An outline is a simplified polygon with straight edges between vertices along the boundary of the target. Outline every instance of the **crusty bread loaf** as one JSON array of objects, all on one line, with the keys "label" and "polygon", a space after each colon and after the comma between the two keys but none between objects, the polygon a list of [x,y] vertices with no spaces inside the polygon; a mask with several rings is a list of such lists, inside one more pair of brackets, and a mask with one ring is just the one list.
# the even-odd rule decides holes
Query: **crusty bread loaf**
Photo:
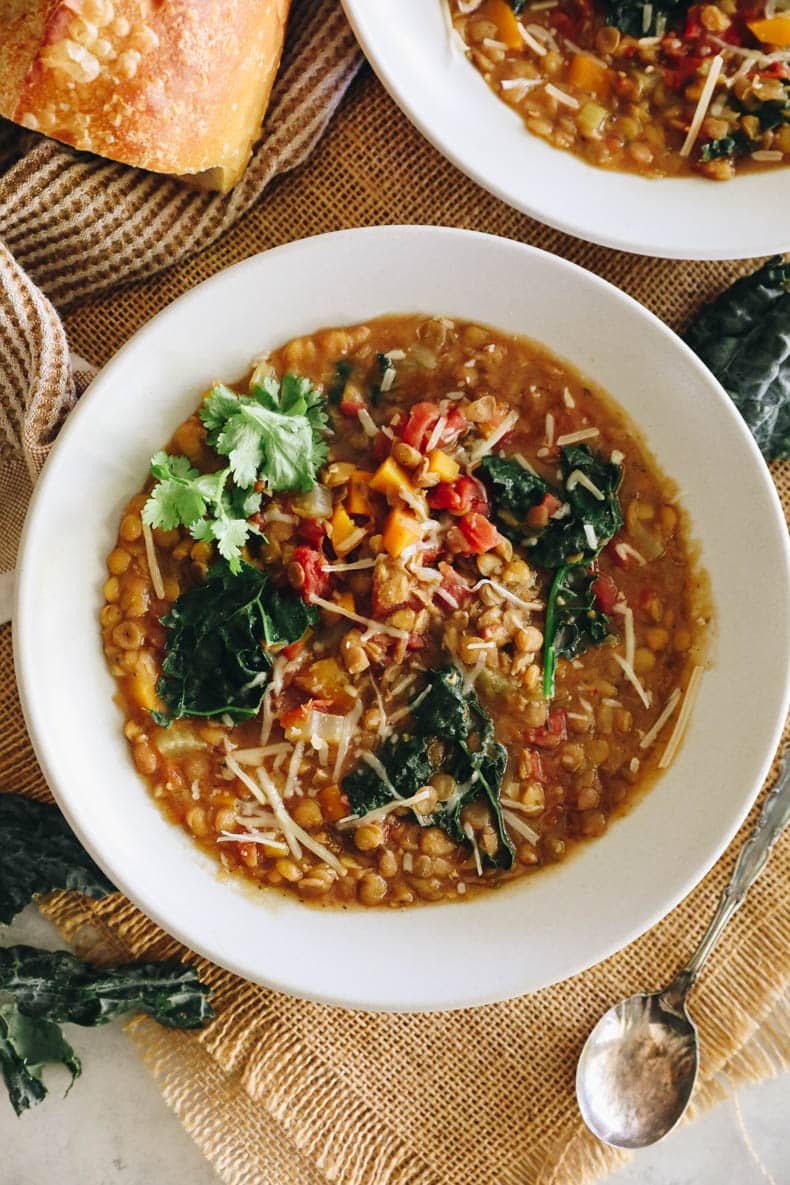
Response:
[{"label": "crusty bread loaf", "polygon": [[81,149],[148,170],[193,177],[214,188],[227,190],[241,177],[262,120],[281,54],[289,0],[0,0],[0,115]]}]

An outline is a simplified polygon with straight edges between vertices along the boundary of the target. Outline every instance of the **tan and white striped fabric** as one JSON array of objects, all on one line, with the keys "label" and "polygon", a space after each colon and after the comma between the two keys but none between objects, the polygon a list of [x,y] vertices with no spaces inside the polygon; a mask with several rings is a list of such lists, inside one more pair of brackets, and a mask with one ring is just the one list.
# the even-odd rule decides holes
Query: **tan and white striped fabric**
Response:
[{"label": "tan and white striped fabric", "polygon": [[[142,323],[195,283],[254,252],[309,234],[376,222],[428,222],[465,226],[533,243],[581,263],[637,297],[677,329],[699,303],[756,263],[683,263],[618,254],[563,236],[507,208],[455,171],[416,133],[367,71],[361,72],[320,142],[316,141],[360,61],[336,0],[297,0],[282,74],[258,150],[245,178],[229,198],[199,194],[173,182],[87,158],[0,124],[0,266],[0,572],[13,564],[16,540],[33,479],[86,374],[68,368],[66,336],[47,296],[62,315],[71,348],[101,366]],[[611,1000],[663,981],[697,939],[733,862],[737,842],[690,896],[652,931],[595,969],[525,999],[445,1016],[368,1016],[287,999],[204,964],[202,970],[214,985],[218,1019],[200,1033],[174,1033],[144,1019],[129,1030],[168,1101],[227,1185],[582,1185],[606,1174],[622,1158],[586,1133],[573,1102],[573,1071],[580,1044],[592,1023]],[[721,1098],[733,1086],[790,1067],[790,842],[783,842],[717,950],[694,998],[704,1050],[696,1110]],[[181,949],[120,895],[98,903],[57,893],[44,908],[82,952],[97,959],[158,958]],[[25,733],[13,676],[10,626],[0,626],[0,788],[43,798],[49,795]],[[789,463],[774,470],[780,492],[790,507]]]},{"label": "tan and white striped fabric", "polygon": [[[339,6],[331,0],[295,0],[282,62],[260,138],[244,177],[229,195],[217,195],[189,188],[181,182],[74,152],[59,143],[24,133],[16,139],[22,158],[0,178],[0,238],[33,280],[61,310],[136,277],[152,275],[211,244],[257,202],[274,177],[297,167],[306,159],[321,136],[361,62],[360,52]],[[0,134],[0,164],[14,152],[14,139],[7,124]]]}]

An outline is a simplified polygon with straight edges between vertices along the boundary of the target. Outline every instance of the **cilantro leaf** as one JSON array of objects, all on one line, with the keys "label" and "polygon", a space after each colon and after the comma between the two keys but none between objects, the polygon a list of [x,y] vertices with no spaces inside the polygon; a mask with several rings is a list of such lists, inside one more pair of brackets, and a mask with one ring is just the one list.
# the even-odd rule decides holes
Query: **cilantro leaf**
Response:
[{"label": "cilantro leaf", "polygon": [[327,422],[324,400],[307,378],[287,373],[280,383],[270,375],[253,384],[250,396],[239,395],[221,384],[216,384],[205,400],[199,416],[208,430],[208,444],[220,454],[228,457],[230,471],[237,486],[249,489],[258,479],[264,481],[270,492],[307,492],[315,485],[317,471],[327,458],[327,448],[323,435]]},{"label": "cilantro leaf", "polygon": [[206,500],[197,483],[201,476],[185,456],[171,456],[161,450],[151,459],[151,472],[158,480],[143,510],[142,519],[149,526],[170,530],[182,524],[188,526],[205,515],[207,510]]},{"label": "cilantro leaf", "polygon": [[252,534],[261,535],[261,530],[247,519],[260,508],[261,493],[251,490],[242,490],[229,484],[230,468],[203,475],[183,456],[172,456],[160,451],[152,459],[151,470],[158,481],[143,509],[142,518],[149,526],[170,530],[179,525],[185,525],[196,540],[216,543],[221,556],[229,562],[233,573],[240,570],[242,548]]}]

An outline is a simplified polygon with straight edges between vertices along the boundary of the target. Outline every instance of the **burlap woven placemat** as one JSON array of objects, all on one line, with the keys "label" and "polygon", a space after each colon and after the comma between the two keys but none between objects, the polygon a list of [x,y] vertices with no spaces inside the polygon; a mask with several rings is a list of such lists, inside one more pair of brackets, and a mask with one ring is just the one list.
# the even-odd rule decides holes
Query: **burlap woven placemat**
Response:
[{"label": "burlap woven placemat", "polygon": [[[446,1185],[582,1185],[608,1172],[622,1157],[596,1142],[582,1127],[573,1099],[574,1066],[583,1037],[604,1008],[619,996],[663,982],[698,938],[731,867],[745,828],[729,852],[681,906],[640,940],[589,972],[530,997],[463,1013],[426,1016],[375,1016],[312,1005],[257,988],[211,966],[200,964],[214,986],[218,1018],[201,1034],[170,1033],[143,1019],[131,1023],[130,1033],[169,1101],[225,1181],[243,1185]],[[88,299],[83,277],[43,265],[32,232],[12,243],[17,262],[60,304],[70,347],[100,365],[149,317],[196,282],[239,259],[288,239],[344,226],[382,222],[433,222],[472,227],[534,243],[582,263],[636,296],[676,328],[682,325],[695,306],[755,263],[675,263],[622,255],[571,240],[510,210],[457,173],[418,136],[366,71],[351,89],[324,139],[301,170],[276,180],[264,199],[210,246],[150,280]],[[703,1049],[702,1075],[693,1110],[707,1106],[740,1082],[762,1078],[790,1065],[790,1011],[786,995],[790,974],[790,842],[783,842],[727,933],[694,995]],[[32,292],[13,307],[50,331],[43,359],[53,378],[47,390],[33,383],[42,361],[42,340],[30,329],[17,332],[14,369],[29,374],[30,387],[15,388],[17,405],[38,394],[35,415],[9,405],[8,381],[0,396],[7,440],[0,461],[22,465],[20,445],[27,445],[27,465],[34,470],[72,393],[63,382],[62,341],[45,308],[36,320]],[[57,893],[44,908],[84,953],[103,958],[156,957],[181,948],[120,897],[96,903]],[[9,630],[0,630],[0,787],[42,797],[48,794],[27,741],[13,682]],[[20,279],[9,260],[0,260],[7,290],[19,291]],[[790,506],[790,466],[774,472],[786,506]],[[0,503],[0,530],[8,538],[10,521]],[[8,444],[8,424],[16,425],[18,447]],[[0,203],[0,238],[8,238]],[[0,334],[0,384],[3,376],[3,339]],[[47,216],[57,226],[57,203]]]}]

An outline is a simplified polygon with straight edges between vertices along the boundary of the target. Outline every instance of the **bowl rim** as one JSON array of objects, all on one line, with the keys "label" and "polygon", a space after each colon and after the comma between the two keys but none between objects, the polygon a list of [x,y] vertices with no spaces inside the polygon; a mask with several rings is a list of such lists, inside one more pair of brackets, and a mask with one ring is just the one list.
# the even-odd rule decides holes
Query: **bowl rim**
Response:
[{"label": "bowl rim", "polygon": [[[390,96],[421,135],[461,172],[505,204],[545,225],[582,241],[631,254],[690,261],[737,260],[778,254],[790,250],[790,220],[784,238],[780,241],[769,233],[754,235],[755,227],[749,227],[749,241],[707,248],[695,247],[693,240],[667,243],[660,233],[661,219],[657,220],[659,231],[655,238],[636,241],[627,232],[627,210],[619,222],[624,231],[599,229],[594,220],[560,216],[544,203],[517,192],[504,181],[488,175],[478,164],[474,151],[467,148],[463,139],[443,131],[436,122],[430,100],[422,101],[412,93],[400,71],[411,63],[407,44],[390,40],[381,45],[377,38],[379,5],[365,0],[341,0],[349,23],[372,69]],[[541,147],[556,155],[570,157],[578,167],[575,183],[581,193],[591,173],[605,173],[614,183],[619,176],[644,187],[644,195],[660,186],[674,185],[714,187],[715,183],[699,177],[648,178],[618,170],[601,170],[573,154],[547,145],[521,126],[529,150]],[[480,93],[481,115],[503,108],[502,122],[515,114],[490,89],[471,64],[465,61],[470,72],[482,82],[485,93]],[[744,227],[734,218],[734,233],[743,239]],[[742,176],[723,184],[725,189],[743,182]],[[400,60],[389,62],[389,53],[401,54]],[[773,176],[772,171],[764,170],[758,175]],[[790,174],[789,164],[783,167],[782,173]],[[428,0],[442,5],[446,0]]]},{"label": "bowl rim", "polygon": [[[753,455],[754,468],[782,532],[785,578],[783,583],[785,610],[790,606],[790,549],[778,495],[762,456],[731,401],[701,361],[658,317],[601,277],[548,252],[496,236],[453,228],[417,226],[384,226],[337,231],[277,247],[241,261],[201,282],[164,308],[136,332],[106,364],[70,414],[35,486],[20,543],[14,606],[14,658],[23,713],[38,761],[56,800],[76,835],[117,887],[153,921],[197,953],[253,982],[318,1002],[376,1011],[420,1011],[449,1010],[501,1001],[552,984],[589,968],[621,949],[659,921],[687,895],[718,860],[745,818],[770,768],[790,701],[790,654],[786,654],[781,710],[776,713],[771,734],[771,746],[766,749],[752,784],[712,845],[708,844],[704,857],[677,879],[670,893],[638,923],[597,946],[591,958],[570,955],[539,985],[463,995],[461,989],[450,1003],[431,988],[404,1005],[398,995],[355,996],[311,989],[262,973],[259,964],[229,958],[199,932],[201,927],[176,926],[159,907],[144,876],[133,884],[106,856],[86,820],[79,814],[79,794],[61,784],[57,757],[36,704],[35,624],[28,606],[39,520],[46,509],[56,464],[66,452],[127,357],[152,330],[180,317],[182,309],[201,301],[212,285],[260,268],[264,259],[298,257],[317,243],[342,248],[353,238],[359,238],[368,250],[375,251],[375,240],[414,238],[425,243],[437,235],[461,246],[472,241],[519,253],[526,259],[539,256],[571,281],[583,279],[587,285],[614,293],[634,315],[647,319],[699,373],[709,387],[718,391],[722,412],[739,426],[741,437]],[[433,911],[437,906],[420,906],[419,913]],[[190,851],[197,857],[197,850],[187,837]],[[407,910],[387,917],[414,914]]]}]

